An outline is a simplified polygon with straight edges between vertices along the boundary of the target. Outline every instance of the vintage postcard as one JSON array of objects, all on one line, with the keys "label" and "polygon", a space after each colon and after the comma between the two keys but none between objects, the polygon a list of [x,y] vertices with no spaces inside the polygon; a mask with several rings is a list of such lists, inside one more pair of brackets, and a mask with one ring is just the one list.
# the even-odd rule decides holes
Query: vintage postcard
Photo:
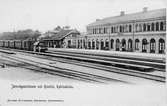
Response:
[{"label": "vintage postcard", "polygon": [[166,12],[167,0],[0,0],[0,86],[0,106],[167,106],[166,83]]}]

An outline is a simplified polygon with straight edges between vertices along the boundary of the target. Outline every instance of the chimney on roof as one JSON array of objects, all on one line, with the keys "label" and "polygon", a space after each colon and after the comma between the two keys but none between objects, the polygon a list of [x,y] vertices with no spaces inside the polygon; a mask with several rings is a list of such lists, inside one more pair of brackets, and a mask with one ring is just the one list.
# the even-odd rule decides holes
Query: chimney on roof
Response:
[{"label": "chimney on roof", "polygon": [[143,12],[147,12],[149,10],[147,9],[149,8],[145,7],[143,8]]},{"label": "chimney on roof", "polygon": [[126,14],[124,13],[126,12],[122,11],[120,12],[120,16],[124,16]]}]

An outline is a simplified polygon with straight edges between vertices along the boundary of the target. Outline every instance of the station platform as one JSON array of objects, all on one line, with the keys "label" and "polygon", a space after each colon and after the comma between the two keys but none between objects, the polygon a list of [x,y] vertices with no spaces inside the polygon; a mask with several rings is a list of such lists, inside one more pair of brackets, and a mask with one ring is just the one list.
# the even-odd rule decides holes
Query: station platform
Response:
[{"label": "station platform", "polygon": [[48,48],[48,51],[66,51],[71,52],[86,53],[94,54],[107,55],[119,56],[130,57],[141,58],[156,59],[166,61],[166,55],[164,54],[160,54],[146,53],[129,52],[117,51],[112,51],[100,50],[96,50],[82,49],[76,49],[62,48]]}]

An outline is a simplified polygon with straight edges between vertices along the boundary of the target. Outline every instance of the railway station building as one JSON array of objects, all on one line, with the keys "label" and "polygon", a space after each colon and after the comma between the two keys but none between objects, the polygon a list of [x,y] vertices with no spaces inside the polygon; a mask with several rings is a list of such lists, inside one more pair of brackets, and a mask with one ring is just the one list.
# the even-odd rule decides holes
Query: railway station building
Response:
[{"label": "railway station building", "polygon": [[62,48],[66,47],[71,48],[73,46],[70,41],[69,43],[68,41],[68,46],[67,44],[66,46],[67,42],[65,42],[66,37],[74,37],[78,35],[81,35],[79,34],[81,33],[76,30],[72,29],[63,29],[59,31],[50,31],[46,33],[45,34],[44,36],[46,37],[40,38],[44,41],[44,45],[47,45],[47,47],[52,48]]},{"label": "railway station building", "polygon": [[98,19],[94,22],[87,25],[86,30],[87,28],[87,33],[81,36],[78,36],[74,38],[68,36],[66,40],[67,44],[71,40],[76,40],[76,45],[75,47],[79,49],[89,49],[102,50],[119,51],[126,52],[124,51],[131,52],[140,52],[149,53],[164,54],[165,52],[166,32],[166,9],[159,9],[147,11],[149,10],[146,7],[140,12],[129,14],[127,14],[123,11],[120,12],[120,15],[117,16],[109,17],[102,19]]}]

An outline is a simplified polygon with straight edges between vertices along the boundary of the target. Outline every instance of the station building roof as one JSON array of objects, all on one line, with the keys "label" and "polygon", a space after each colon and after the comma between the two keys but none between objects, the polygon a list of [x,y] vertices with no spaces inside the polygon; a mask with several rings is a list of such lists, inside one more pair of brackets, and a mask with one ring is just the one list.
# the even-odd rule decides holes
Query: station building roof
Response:
[{"label": "station building roof", "polygon": [[96,21],[88,25],[88,27],[91,26],[95,26],[107,24],[115,24],[123,22],[129,22],[135,20],[135,21],[138,20],[153,19],[153,18],[166,17],[166,8],[159,9],[147,11],[146,7],[144,11],[144,8],[142,12],[140,12],[129,14],[124,14],[123,10],[121,13],[122,13],[122,14],[118,16],[109,17],[102,19]]},{"label": "station building roof", "polygon": [[73,33],[81,34],[76,30],[69,29],[71,30],[59,30],[61,31],[54,33],[55,32],[51,32],[49,37],[46,37],[42,39],[44,40],[60,40],[69,35]]}]

